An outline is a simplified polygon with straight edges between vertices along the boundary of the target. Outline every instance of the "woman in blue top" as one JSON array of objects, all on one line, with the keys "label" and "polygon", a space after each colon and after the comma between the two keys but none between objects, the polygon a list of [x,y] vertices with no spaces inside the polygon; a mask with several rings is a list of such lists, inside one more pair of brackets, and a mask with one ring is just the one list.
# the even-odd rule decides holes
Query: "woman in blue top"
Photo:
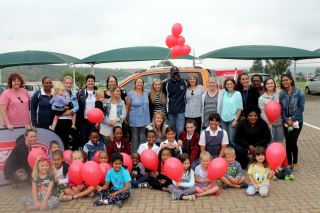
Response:
[{"label": "woman in blue top", "polygon": [[146,141],[145,132],[145,127],[150,123],[149,100],[148,95],[149,97],[149,92],[144,90],[144,80],[141,78],[137,78],[134,82],[133,90],[128,93],[127,109],[128,113],[128,119],[130,128],[131,142],[131,147],[132,153],[137,152],[138,148],[141,143]]},{"label": "woman in blue top", "polygon": [[297,169],[298,154],[298,150],[297,141],[303,125],[303,114],[305,101],[303,93],[300,89],[295,87],[294,81],[291,75],[287,74],[282,74],[280,81],[282,90],[279,96],[279,100],[281,107],[282,117],[284,124],[284,131],[286,143],[286,149],[289,167]]},{"label": "woman in blue top", "polygon": [[241,93],[235,90],[236,84],[235,80],[233,79],[226,79],[224,82],[224,87],[225,89],[223,95],[221,109],[221,120],[222,120],[221,124],[222,128],[226,130],[228,135],[229,140],[229,144],[233,147],[235,147],[234,137],[236,132],[236,128],[242,111],[243,109],[243,105]]}]

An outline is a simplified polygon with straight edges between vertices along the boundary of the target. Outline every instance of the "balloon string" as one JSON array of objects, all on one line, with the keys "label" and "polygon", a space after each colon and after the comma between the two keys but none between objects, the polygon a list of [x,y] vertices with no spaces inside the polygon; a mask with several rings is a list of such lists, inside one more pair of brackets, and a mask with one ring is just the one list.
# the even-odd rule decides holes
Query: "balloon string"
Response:
[{"label": "balloon string", "polygon": [[168,54],[165,59],[167,62],[170,55],[171,51],[170,47],[169,50]]}]

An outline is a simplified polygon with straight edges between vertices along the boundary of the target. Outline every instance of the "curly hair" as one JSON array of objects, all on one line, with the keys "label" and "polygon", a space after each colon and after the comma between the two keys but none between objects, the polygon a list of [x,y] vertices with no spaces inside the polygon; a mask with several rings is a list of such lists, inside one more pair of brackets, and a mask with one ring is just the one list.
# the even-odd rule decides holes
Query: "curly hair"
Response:
[{"label": "curly hair", "polygon": [[22,76],[20,74],[16,73],[12,73],[9,77],[8,80],[7,85],[8,83],[8,86],[11,90],[12,86],[12,82],[16,80],[19,80],[21,82],[20,87],[21,89],[24,85],[24,80]]}]

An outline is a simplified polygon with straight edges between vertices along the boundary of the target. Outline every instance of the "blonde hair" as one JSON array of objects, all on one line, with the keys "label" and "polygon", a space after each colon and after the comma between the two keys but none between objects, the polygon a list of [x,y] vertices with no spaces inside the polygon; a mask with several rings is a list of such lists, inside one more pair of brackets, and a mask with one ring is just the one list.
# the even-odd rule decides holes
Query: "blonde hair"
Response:
[{"label": "blonde hair", "polygon": [[28,134],[31,132],[33,132],[37,133],[37,129],[34,127],[30,125],[28,125],[25,127],[25,131],[24,135],[25,137],[29,135]]},{"label": "blonde hair", "polygon": [[212,157],[210,153],[206,151],[202,152],[200,154],[200,163],[201,165],[201,161],[204,160],[202,159],[207,157],[210,158],[211,161]]},{"label": "blonde hair", "polygon": [[85,161],[85,157],[84,152],[79,150],[74,150],[76,151],[73,151],[71,155],[71,156],[73,160],[74,155],[79,154],[81,155],[83,161]]},{"label": "blonde hair", "polygon": [[230,155],[234,155],[235,156],[236,155],[235,150],[235,149],[231,147],[227,147],[224,152],[224,154],[225,156]]},{"label": "blonde hair", "polygon": [[142,80],[143,83],[142,92],[144,92],[144,79],[140,77],[138,79],[137,77],[134,81],[133,86],[133,90],[136,91],[136,83],[139,79]]},{"label": "blonde hair", "polygon": [[189,82],[189,79],[192,77],[196,79],[196,83],[195,86],[199,85],[198,84],[198,78],[196,74],[192,73],[188,75],[187,87],[190,87],[191,86]]},{"label": "blonde hair", "polygon": [[155,112],[153,117],[152,124],[153,129],[156,130],[155,119],[157,116],[161,116],[163,120],[163,122],[160,128],[162,129],[160,129],[162,137],[161,139],[165,139],[166,137],[166,128],[167,130],[165,123],[165,114],[162,112],[158,111],[156,112]]},{"label": "blonde hair", "polygon": [[157,93],[154,88],[154,84],[157,82],[160,82],[161,87],[160,90],[160,97],[161,105],[165,106],[166,104],[166,97],[164,93],[162,91],[162,83],[160,79],[157,79],[153,80],[150,91],[149,96],[150,94],[150,99],[153,105],[154,103],[155,105]]},{"label": "blonde hair", "polygon": [[55,176],[56,172],[56,170],[54,166],[50,161],[50,159],[46,157],[45,159],[41,159],[44,157],[38,157],[38,158],[35,163],[34,166],[32,173],[32,177],[35,182],[39,176],[39,168],[40,162],[44,162],[46,161],[49,165],[49,170],[48,175],[53,176]]},{"label": "blonde hair", "polygon": [[61,92],[61,90],[64,91],[65,89],[64,85],[60,82],[59,82],[55,84],[53,88],[53,96],[57,96],[60,90]]},{"label": "blonde hair", "polygon": [[104,97],[105,93],[104,90],[100,89],[99,88],[96,92],[96,100],[99,98]]},{"label": "blonde hair", "polygon": [[71,80],[73,83],[73,78],[70,76],[66,76],[63,78],[63,82],[65,82],[67,80]]}]

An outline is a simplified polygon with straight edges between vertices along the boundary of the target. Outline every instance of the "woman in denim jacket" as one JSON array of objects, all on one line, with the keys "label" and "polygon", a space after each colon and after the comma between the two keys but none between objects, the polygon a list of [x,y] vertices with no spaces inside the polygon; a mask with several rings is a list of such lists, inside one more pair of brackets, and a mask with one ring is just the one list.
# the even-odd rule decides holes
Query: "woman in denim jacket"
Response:
[{"label": "woman in denim jacket", "polygon": [[125,103],[124,102],[121,98],[121,91],[119,87],[118,86],[114,86],[109,89],[111,94],[111,98],[105,100],[105,118],[102,122],[100,128],[100,133],[107,139],[105,140],[109,140],[108,136],[112,141],[113,137],[113,127],[117,126],[122,127],[122,123],[125,119],[127,114],[126,109]]},{"label": "woman in denim jacket", "polygon": [[279,101],[280,101],[282,118],[284,123],[284,131],[286,142],[286,151],[288,160],[289,168],[297,168],[298,154],[298,150],[297,141],[303,125],[303,114],[305,101],[303,93],[300,89],[295,87],[294,81],[291,75],[287,74],[283,74],[280,80],[282,91],[280,92]]}]

